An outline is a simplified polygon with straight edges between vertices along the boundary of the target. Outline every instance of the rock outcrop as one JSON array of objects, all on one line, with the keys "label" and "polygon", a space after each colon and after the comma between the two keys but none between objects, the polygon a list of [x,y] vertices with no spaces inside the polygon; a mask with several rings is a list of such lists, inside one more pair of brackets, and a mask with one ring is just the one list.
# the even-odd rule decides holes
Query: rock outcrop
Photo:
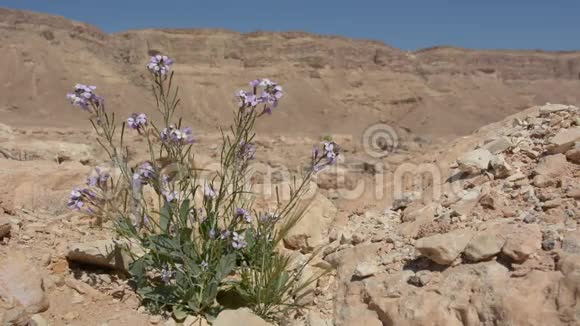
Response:
[{"label": "rock outcrop", "polygon": [[[578,269],[580,265],[580,238],[578,234],[580,203],[577,199],[580,182],[580,167],[572,155],[565,154],[576,146],[574,137],[561,136],[579,125],[580,110],[572,106],[550,104],[530,109],[493,125],[483,128],[475,134],[450,145],[451,150],[457,149],[457,154],[447,153],[437,162],[450,162],[449,178],[441,196],[428,199],[424,196],[434,193],[427,186],[405,201],[395,200],[390,210],[351,216],[344,229],[353,231],[338,244],[329,242],[324,259],[337,269],[334,314],[334,325],[351,325],[358,321],[368,325],[488,325],[499,324],[530,325],[566,325],[578,323]],[[359,241],[354,241],[353,233],[357,233]],[[376,229],[382,230],[382,236],[378,236]]]}]

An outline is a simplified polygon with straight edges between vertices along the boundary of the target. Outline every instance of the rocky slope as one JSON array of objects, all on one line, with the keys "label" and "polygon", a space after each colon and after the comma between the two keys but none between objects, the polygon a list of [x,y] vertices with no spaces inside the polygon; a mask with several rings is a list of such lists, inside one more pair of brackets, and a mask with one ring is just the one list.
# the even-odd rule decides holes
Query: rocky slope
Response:
[{"label": "rocky slope", "polygon": [[[310,309],[283,322],[291,326],[394,325],[577,325],[580,321],[580,250],[580,109],[565,105],[547,105],[531,108],[455,141],[443,150],[435,149],[408,154],[415,170],[406,168],[409,161],[398,162],[392,157],[372,161],[357,159],[353,144],[345,141],[345,158],[335,170],[324,171],[318,176],[306,214],[284,243],[286,252],[299,262],[317,252],[306,272],[315,273],[325,267],[334,271],[312,285],[301,303],[310,305]],[[111,256],[111,233],[90,227],[90,219],[65,210],[66,194],[75,184],[82,183],[89,169],[87,162],[102,161],[102,154],[89,147],[71,146],[67,138],[87,139],[86,132],[70,130],[35,130],[3,127],[0,136],[11,142],[10,159],[0,159],[0,270],[0,319],[26,323],[30,318],[38,325],[79,325],[175,324],[174,320],[146,314],[118,270],[125,268],[117,256]],[[260,161],[274,167],[300,159],[289,154],[309,150],[311,138],[266,137],[257,140],[264,150],[259,156]],[[227,325],[233,320],[248,320],[248,325],[268,325],[245,310],[226,311],[214,324]],[[370,190],[355,198],[344,197],[353,189],[372,180],[390,196],[374,201]],[[210,159],[218,154],[214,138],[209,135],[196,148]],[[50,141],[59,146],[32,147],[18,155],[17,144]],[[267,205],[273,198],[262,192],[258,203]],[[185,325],[204,325],[205,321],[190,317]],[[34,268],[38,272],[24,276],[21,271]],[[354,163],[366,165],[365,169],[353,170]],[[139,142],[130,137],[128,143]]]},{"label": "rocky slope", "polygon": [[329,324],[342,325],[574,325],[580,324],[580,277],[580,248],[578,223],[580,216],[580,113],[579,108],[560,105],[549,105],[533,108],[499,123],[484,128],[474,135],[455,142],[449,151],[440,155],[439,166],[446,180],[440,197],[433,196],[434,179],[430,186],[403,193],[386,212],[367,212],[351,215],[342,224],[336,223],[329,233],[329,244],[325,246],[323,259],[337,269],[333,291],[334,305],[328,308]]},{"label": "rocky slope", "polygon": [[[0,66],[0,119],[6,123],[24,126],[36,125],[69,126],[77,124],[83,117],[81,112],[72,112],[65,104],[64,94],[77,82],[96,84],[107,98],[109,106],[124,114],[139,110],[153,112],[146,90],[147,84],[143,67],[149,54],[161,51],[175,58],[180,83],[185,96],[182,109],[199,130],[212,130],[229,110],[233,89],[243,87],[249,79],[259,76],[268,76],[284,85],[288,93],[287,100],[263,131],[274,133],[306,133],[318,136],[327,133],[350,133],[358,136],[366,126],[381,121],[427,136],[461,135],[533,105],[543,104],[548,100],[561,103],[576,104],[580,98],[580,53],[551,53],[536,51],[476,51],[453,48],[432,48],[414,52],[405,52],[375,41],[357,40],[300,33],[274,33],[260,32],[244,34],[221,30],[141,30],[108,35],[91,26],[59,17],[0,8],[0,46],[3,56]],[[286,123],[290,117],[294,123]]]}]

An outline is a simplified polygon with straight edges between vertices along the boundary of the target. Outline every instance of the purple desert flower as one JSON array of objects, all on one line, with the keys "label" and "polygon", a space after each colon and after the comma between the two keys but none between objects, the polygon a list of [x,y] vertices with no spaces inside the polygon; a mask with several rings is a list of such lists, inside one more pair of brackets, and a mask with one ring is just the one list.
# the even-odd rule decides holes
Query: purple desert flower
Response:
[{"label": "purple desert flower", "polygon": [[225,229],[221,231],[220,234],[219,238],[220,240],[224,240],[229,238],[231,233],[229,230]]},{"label": "purple desert flower", "polygon": [[103,100],[94,93],[96,86],[89,86],[82,84],[75,84],[73,93],[68,93],[66,97],[74,106],[78,106],[87,111],[91,111],[91,105],[100,106]]},{"label": "purple desert flower", "polygon": [[330,142],[326,141],[328,142],[323,142],[324,149],[324,153],[326,157],[328,164],[333,164],[335,161],[338,154],[338,147],[335,142]]},{"label": "purple desert flower", "polygon": [[148,70],[153,74],[159,74],[163,76],[167,75],[170,70],[170,66],[173,64],[173,60],[168,57],[164,55],[155,55],[150,58],[150,62],[147,65]]},{"label": "purple desert flower", "polygon": [[238,158],[241,160],[250,160],[254,159],[256,149],[254,144],[250,143],[246,143],[242,141],[240,144],[240,149],[238,154]]},{"label": "purple desert flower", "polygon": [[261,81],[260,79],[256,79],[251,81],[250,80],[249,85],[253,88],[259,87],[257,86],[259,85]]},{"label": "purple desert flower", "polygon": [[242,107],[246,107],[248,108],[257,106],[260,102],[260,98],[259,98],[254,94],[252,92],[248,92],[241,90],[237,93],[237,94],[239,98],[239,106]]},{"label": "purple desert flower", "polygon": [[179,193],[176,191],[163,191],[162,193],[168,202],[171,202],[178,199],[179,197]]},{"label": "purple desert flower", "polygon": [[312,151],[312,161],[316,161],[318,159],[319,153],[319,149],[316,147],[314,147]]},{"label": "purple desert flower", "polygon": [[171,280],[174,277],[175,273],[176,272],[172,271],[170,267],[166,267],[161,270],[161,279],[163,282],[163,283],[167,285]]},{"label": "purple desert flower", "polygon": [[150,221],[151,219],[149,215],[144,215],[143,218],[143,223],[145,226],[149,226],[150,225]]},{"label": "purple desert flower", "polygon": [[251,216],[245,209],[241,208],[237,208],[235,212],[235,217],[238,218],[242,218],[244,219],[246,223],[250,223],[252,218]]},{"label": "purple desert flower", "polygon": [[[280,99],[283,97],[284,93],[282,87],[276,83],[268,79],[256,79],[249,83],[252,88],[252,91],[248,92],[242,90],[235,94],[239,97],[239,108],[254,108],[260,104],[264,104],[264,108],[262,113],[271,113],[271,110],[277,106]],[[261,94],[258,97],[258,87],[262,88]]]},{"label": "purple desert flower", "polygon": [[216,196],[215,190],[214,190],[212,185],[208,185],[206,184],[204,188],[204,196],[207,200],[211,200],[217,197]]},{"label": "purple desert flower", "polygon": [[95,168],[95,174],[92,175],[87,178],[86,184],[90,187],[95,187],[102,188],[106,187],[107,182],[110,178],[110,174],[109,173],[105,171],[101,171],[99,167]]},{"label": "purple desert flower", "polygon": [[133,113],[127,120],[127,124],[131,129],[138,130],[138,131],[145,128],[147,126],[148,122],[148,118],[146,114],[142,113]]},{"label": "purple desert flower", "polygon": [[265,223],[275,222],[277,221],[279,217],[276,213],[272,212],[268,212],[267,214],[260,217],[260,222]]},{"label": "purple desert flower", "polygon": [[241,249],[247,246],[247,241],[246,243],[245,238],[243,235],[236,233],[238,232],[233,232],[232,237],[232,247],[235,249]]},{"label": "purple desert flower", "polygon": [[69,199],[67,206],[71,209],[79,210],[83,208],[84,207],[84,203],[82,200],[83,195],[80,189],[76,188],[72,190],[70,194]]},{"label": "purple desert flower", "polygon": [[143,162],[139,167],[137,173],[142,182],[142,183],[146,184],[155,177],[155,170],[153,166],[150,162]]},{"label": "purple desert flower", "polygon": [[170,125],[169,128],[164,128],[160,135],[162,141],[166,142],[170,142],[177,145],[192,144],[194,140],[192,133],[192,129],[189,127],[183,129],[183,131],[178,128],[174,125]]},{"label": "purple desert flower", "polygon": [[337,158],[340,154],[339,150],[339,146],[333,141],[322,141],[322,154],[319,158],[319,153],[320,153],[319,149],[314,149],[313,154],[313,169],[315,172],[319,171],[325,167],[336,163]]},{"label": "purple desert flower", "polygon": [[139,173],[133,173],[132,180],[132,187],[133,191],[138,193],[142,191],[142,190],[144,183]]},{"label": "purple desert flower", "polygon": [[187,127],[183,129],[182,136],[185,143],[190,144],[194,142],[194,140],[191,127]]}]

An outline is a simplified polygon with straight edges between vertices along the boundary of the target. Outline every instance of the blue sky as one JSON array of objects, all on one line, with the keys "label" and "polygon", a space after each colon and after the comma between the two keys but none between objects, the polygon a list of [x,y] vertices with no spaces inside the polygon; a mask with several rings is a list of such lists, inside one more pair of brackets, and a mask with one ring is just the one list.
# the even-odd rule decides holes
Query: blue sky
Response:
[{"label": "blue sky", "polygon": [[379,40],[399,48],[413,50],[438,45],[451,45],[472,48],[499,48],[565,50],[580,50],[580,0],[401,0],[395,1],[381,0],[294,0],[238,1],[208,0],[204,1],[188,0],[92,0],[0,0],[0,7],[23,9],[56,14],[95,25],[108,32],[116,32],[131,29],[160,27],[175,28],[223,28],[246,32],[258,30],[279,31],[301,31]]}]

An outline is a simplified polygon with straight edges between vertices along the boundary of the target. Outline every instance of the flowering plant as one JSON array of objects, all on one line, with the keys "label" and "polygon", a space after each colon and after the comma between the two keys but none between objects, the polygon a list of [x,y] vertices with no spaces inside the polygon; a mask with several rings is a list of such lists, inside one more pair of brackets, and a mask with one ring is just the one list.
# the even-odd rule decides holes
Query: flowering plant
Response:
[{"label": "flowering plant", "polygon": [[[94,86],[76,85],[74,92],[67,96],[72,103],[91,113],[90,120],[97,134],[97,140],[106,150],[119,173],[118,179],[114,181],[109,173],[98,170],[87,182],[89,188],[72,190],[68,207],[89,212],[111,220],[119,236],[140,245],[140,250],[126,247],[135,258],[129,270],[136,289],[145,304],[155,311],[171,311],[176,319],[183,319],[189,313],[214,314],[228,304],[220,300],[220,292],[233,291],[249,307],[265,318],[275,319],[287,312],[301,307],[293,301],[300,296],[302,289],[321,275],[315,275],[305,283],[298,284],[303,268],[289,270],[289,259],[275,249],[287,233],[298,221],[303,211],[299,203],[313,174],[325,166],[334,163],[339,151],[337,145],[329,141],[323,144],[322,157],[317,150],[312,158],[312,169],[292,186],[290,199],[284,204],[279,202],[274,211],[262,212],[254,208],[249,186],[250,161],[256,156],[253,127],[259,118],[272,112],[284,95],[282,87],[267,79],[253,80],[250,84],[251,91],[238,91],[239,107],[234,113],[234,121],[229,132],[223,131],[219,170],[210,173],[194,168],[191,159],[194,143],[193,128],[182,126],[182,119],[175,121],[173,115],[179,103],[179,91],[173,85],[172,60],[166,56],[153,56],[146,68],[151,72],[152,89],[163,121],[159,126],[143,113],[134,113],[123,124],[118,138],[114,114],[106,112],[103,98],[96,95]],[[145,138],[150,156],[147,161],[132,167],[128,163],[128,154],[124,140],[126,126]],[[109,192],[112,188],[126,200],[120,201],[96,194]],[[143,193],[154,193],[158,206],[151,207]]]}]

